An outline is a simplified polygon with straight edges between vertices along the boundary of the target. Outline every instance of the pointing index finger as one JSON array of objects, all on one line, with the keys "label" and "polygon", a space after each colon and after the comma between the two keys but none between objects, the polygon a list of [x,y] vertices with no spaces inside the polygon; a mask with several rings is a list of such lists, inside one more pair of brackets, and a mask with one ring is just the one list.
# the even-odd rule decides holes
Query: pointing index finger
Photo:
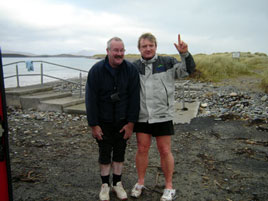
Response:
[{"label": "pointing index finger", "polygon": [[180,36],[180,34],[178,34],[178,42],[180,46],[182,44]]}]

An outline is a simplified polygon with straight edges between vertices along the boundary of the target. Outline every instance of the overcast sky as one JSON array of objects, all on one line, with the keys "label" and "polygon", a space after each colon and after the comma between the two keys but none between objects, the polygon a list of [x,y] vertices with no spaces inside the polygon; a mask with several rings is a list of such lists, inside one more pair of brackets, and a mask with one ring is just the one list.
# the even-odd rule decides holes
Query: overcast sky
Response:
[{"label": "overcast sky", "polygon": [[263,52],[268,54],[268,0],[262,0],[150,0],[31,0],[0,0],[0,45],[3,52],[9,50],[39,54],[75,53],[86,50],[92,54],[105,53],[107,40],[114,36],[120,36],[125,43],[126,53],[138,53],[137,44],[138,37],[143,33],[150,32],[156,36],[158,41],[158,52],[172,54],[177,53],[173,43],[177,41],[177,34],[181,33],[181,39],[188,43],[190,52],[194,54],[203,53],[209,54],[217,52],[230,52],[234,51],[253,52]]}]

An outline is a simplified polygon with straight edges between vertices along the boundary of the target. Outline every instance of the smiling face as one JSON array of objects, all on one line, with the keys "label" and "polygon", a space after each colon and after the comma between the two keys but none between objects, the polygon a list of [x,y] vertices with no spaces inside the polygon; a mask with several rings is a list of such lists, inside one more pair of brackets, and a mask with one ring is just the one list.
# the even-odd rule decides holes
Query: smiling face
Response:
[{"label": "smiling face", "polygon": [[141,38],[139,42],[139,50],[143,59],[148,60],[149,60],[155,56],[157,47],[155,41],[152,41],[146,38]]},{"label": "smiling face", "polygon": [[110,43],[109,47],[106,49],[109,60],[109,64],[114,68],[118,67],[118,66],[123,62],[124,56],[125,51],[123,42],[118,40],[112,40]]}]

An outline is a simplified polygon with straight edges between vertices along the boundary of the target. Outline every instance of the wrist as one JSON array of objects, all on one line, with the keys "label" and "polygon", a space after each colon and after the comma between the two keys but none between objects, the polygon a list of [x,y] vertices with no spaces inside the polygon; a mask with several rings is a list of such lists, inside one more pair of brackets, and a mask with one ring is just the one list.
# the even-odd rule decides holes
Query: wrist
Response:
[{"label": "wrist", "polygon": [[188,57],[189,56],[189,52],[187,51],[183,53],[180,52],[180,55],[183,57]]},{"label": "wrist", "polygon": [[132,122],[128,122],[128,127],[132,129],[132,131],[134,127],[134,123]]}]

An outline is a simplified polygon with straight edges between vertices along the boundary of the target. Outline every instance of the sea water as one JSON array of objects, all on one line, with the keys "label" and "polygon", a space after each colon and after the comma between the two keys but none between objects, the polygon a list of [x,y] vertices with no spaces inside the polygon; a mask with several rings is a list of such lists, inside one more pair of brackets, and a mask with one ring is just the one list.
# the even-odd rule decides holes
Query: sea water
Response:
[{"label": "sea water", "polygon": [[[87,73],[92,66],[99,60],[95,59],[80,57],[29,57],[11,58],[7,58],[3,57],[2,60],[4,66],[3,67],[5,87],[17,87],[17,81],[16,77],[8,78],[5,77],[16,75],[16,64],[9,65],[5,66],[7,64],[20,61],[21,62],[17,64],[18,68],[19,74],[28,74],[33,76],[19,76],[19,86],[24,86],[36,84],[41,84],[41,76],[33,74],[41,74],[41,62],[38,61],[43,61],[57,64],[73,68],[83,70],[79,71],[58,66],[45,63],[43,63],[43,74],[44,74],[62,79],[79,78],[81,73],[82,77],[87,76]],[[33,61],[33,71],[29,71],[26,67],[26,61]],[[59,81],[56,79],[43,76],[43,82],[45,83],[55,81]]]}]

